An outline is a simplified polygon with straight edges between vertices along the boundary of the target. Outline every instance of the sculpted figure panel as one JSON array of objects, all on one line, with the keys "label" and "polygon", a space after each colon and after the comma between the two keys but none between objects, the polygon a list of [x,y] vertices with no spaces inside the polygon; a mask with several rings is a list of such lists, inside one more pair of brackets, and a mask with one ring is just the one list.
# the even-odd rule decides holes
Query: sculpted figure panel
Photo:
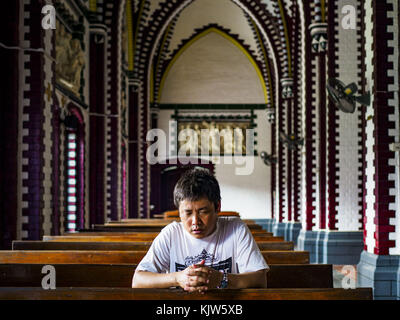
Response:
[{"label": "sculpted figure panel", "polygon": [[78,95],[81,85],[81,77],[82,71],[85,66],[85,57],[79,40],[73,38],[64,25],[57,21],[56,36],[56,71],[57,81]]},{"label": "sculpted figure panel", "polygon": [[[186,154],[189,155],[197,150],[197,155],[246,155],[246,129],[250,128],[250,123],[244,122],[217,122],[213,121],[209,122],[205,121],[199,122],[191,122],[185,121],[179,123],[178,129],[179,135],[182,132],[181,136],[187,138],[182,141],[179,141],[179,150],[182,147],[186,148]],[[204,141],[207,145],[203,145]],[[194,134],[196,137],[192,137]],[[197,145],[193,145],[194,142]]]}]

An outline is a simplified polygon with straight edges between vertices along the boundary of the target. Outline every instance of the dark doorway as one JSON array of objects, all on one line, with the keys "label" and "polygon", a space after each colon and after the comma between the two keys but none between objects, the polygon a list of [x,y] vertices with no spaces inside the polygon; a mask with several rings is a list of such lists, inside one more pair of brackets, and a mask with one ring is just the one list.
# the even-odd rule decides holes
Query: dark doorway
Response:
[{"label": "dark doorway", "polygon": [[197,164],[193,164],[194,160],[189,164],[174,163],[170,160],[165,164],[156,164],[151,167],[151,218],[161,217],[163,212],[177,209],[174,204],[173,197],[173,192],[175,185],[183,173],[194,167],[200,167],[209,169],[214,175],[214,165],[211,163],[202,164],[199,159]]}]

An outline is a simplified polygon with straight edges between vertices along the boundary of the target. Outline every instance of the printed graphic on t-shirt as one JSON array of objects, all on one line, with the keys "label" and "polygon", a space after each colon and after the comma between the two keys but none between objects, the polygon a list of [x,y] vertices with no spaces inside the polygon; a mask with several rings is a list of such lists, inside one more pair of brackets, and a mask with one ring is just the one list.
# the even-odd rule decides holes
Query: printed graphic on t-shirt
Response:
[{"label": "printed graphic on t-shirt", "polygon": [[205,265],[210,267],[216,270],[225,270],[229,273],[233,272],[232,271],[232,257],[214,264],[214,256],[213,254],[209,254],[204,248],[203,251],[199,254],[195,256],[188,256],[183,260],[185,260],[185,264],[180,264],[176,262],[175,263],[175,267],[176,271],[181,271],[194,264],[198,264],[199,263],[203,260],[205,260]]}]

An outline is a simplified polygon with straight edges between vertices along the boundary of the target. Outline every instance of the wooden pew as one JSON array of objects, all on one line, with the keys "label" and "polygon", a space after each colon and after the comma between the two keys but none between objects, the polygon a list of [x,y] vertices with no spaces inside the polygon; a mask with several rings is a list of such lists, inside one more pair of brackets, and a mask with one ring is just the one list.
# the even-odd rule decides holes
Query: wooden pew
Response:
[{"label": "wooden pew", "polygon": [[[104,225],[96,224],[93,225],[92,229],[96,231],[110,231],[125,232],[160,232],[163,227],[165,227],[165,224],[152,224],[150,225],[144,224],[114,223],[102,224]],[[257,224],[252,224],[248,226],[251,231],[255,229],[258,230],[262,230],[262,226]]]},{"label": "wooden pew", "polygon": [[[40,241],[18,240],[14,240],[12,244],[12,249],[15,250],[103,250],[110,251],[108,250],[131,251],[147,251],[151,245],[151,241],[147,242],[132,241],[128,242],[82,242],[60,241]],[[259,241],[257,243],[261,251],[294,250],[294,243],[286,241],[278,242],[271,242]]]},{"label": "wooden pew", "polygon": [[[65,236],[88,235],[94,236],[95,235],[121,235],[142,234],[159,234],[156,232],[133,232],[127,231],[123,232],[113,231],[97,231],[89,229],[85,229],[78,232],[68,232],[62,235]],[[255,230],[250,230],[253,236],[254,235],[266,235],[273,236],[273,233],[267,231],[263,229],[253,229]]]},{"label": "wooden pew", "polygon": [[11,287],[0,287],[0,300],[164,300],[222,300],[226,301],[233,300],[373,300],[372,288],[363,288],[349,289],[335,288],[301,289],[297,288],[291,289],[244,289],[236,290],[228,289],[210,290],[203,295],[196,293],[187,293],[180,289],[143,289],[121,288],[66,288],[58,287],[54,290],[46,290],[36,287],[25,288]]},{"label": "wooden pew", "polygon": [[[147,251],[34,251],[16,250],[14,251],[0,251],[0,263],[10,263],[14,264],[18,263],[43,264],[58,264],[56,263],[71,264],[81,263],[88,264],[109,264],[111,263],[122,264],[126,263],[131,264],[138,264],[145,255]],[[268,264],[309,264],[309,253],[306,251],[260,251]]]},{"label": "wooden pew", "polygon": [[[129,224],[136,224],[141,225],[145,224],[152,225],[158,225],[162,224],[166,225],[170,223],[175,220],[176,221],[180,221],[180,218],[174,219],[145,219],[129,218],[125,218],[127,219],[123,219],[116,221],[110,221],[106,223],[109,224],[120,224],[124,223]],[[249,225],[257,224],[254,220],[250,219],[242,219],[242,221]]]},{"label": "wooden pew", "polygon": [[[136,265],[132,264],[52,264],[56,271],[56,285],[59,287],[130,287]],[[271,264],[267,276],[268,288],[333,288],[333,276],[332,265],[304,264],[288,265],[277,265]],[[41,272],[42,268],[45,264],[0,264],[0,286],[5,287],[30,287],[41,286],[43,275]]]},{"label": "wooden pew", "polygon": [[[153,241],[158,234],[142,234],[138,234],[124,235],[109,235],[99,236],[83,235],[75,234],[77,235],[59,236],[43,236],[43,241],[65,241],[88,242],[113,242],[136,241]],[[257,235],[253,236],[256,241],[273,241],[280,242],[284,241],[284,237],[277,237],[266,235]]]}]

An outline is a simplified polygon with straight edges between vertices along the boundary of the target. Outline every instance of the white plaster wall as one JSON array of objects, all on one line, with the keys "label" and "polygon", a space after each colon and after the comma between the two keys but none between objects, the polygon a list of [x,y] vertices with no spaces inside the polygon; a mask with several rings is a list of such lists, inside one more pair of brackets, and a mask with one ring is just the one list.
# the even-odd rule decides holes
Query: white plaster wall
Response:
[{"label": "white plaster wall", "polygon": [[172,35],[169,48],[170,52],[174,51],[179,45],[183,39],[187,39],[191,37],[195,29],[200,28],[211,23],[216,23],[226,29],[230,29],[231,34],[237,34],[239,38],[245,41],[254,52],[258,52],[258,49],[254,35],[250,26],[242,10],[231,0],[197,0],[193,2],[180,13],[179,19],[176,24],[173,35]]},{"label": "white plaster wall", "polygon": [[[358,155],[359,149],[358,143],[361,138],[361,133],[358,127],[358,118],[361,111],[357,103],[356,111],[351,114],[338,111],[338,135],[336,138],[338,152],[337,157],[338,194],[337,198],[338,206],[336,207],[337,213],[337,226],[339,231],[356,231],[361,227],[360,218],[360,205],[358,204],[361,199],[359,196],[359,186],[362,182],[359,178],[359,168],[361,164],[361,160]],[[357,29],[345,29],[340,26],[337,28],[338,36],[338,40],[336,44],[337,50],[338,78],[347,85],[353,82],[358,83],[359,78],[356,74],[359,72],[358,65],[358,61],[360,45],[357,36]],[[342,0],[337,2],[339,10],[338,14],[340,23],[344,16],[341,12],[341,8],[346,5],[351,5],[357,8],[357,0]]]},{"label": "white plaster wall", "polygon": [[216,33],[211,32],[194,43],[180,56],[172,67],[166,79],[160,102],[164,103],[265,103],[263,91],[261,82],[254,67],[243,52],[229,40]]},{"label": "white plaster wall", "polygon": [[222,203],[222,210],[227,211],[235,211],[239,212],[242,218],[247,219],[253,218],[262,219],[271,217],[270,208],[270,169],[262,161],[261,157],[247,157],[250,161],[254,161],[254,169],[251,175],[239,176],[235,175],[235,164],[228,165],[220,164],[215,166],[216,176],[220,184]]}]

